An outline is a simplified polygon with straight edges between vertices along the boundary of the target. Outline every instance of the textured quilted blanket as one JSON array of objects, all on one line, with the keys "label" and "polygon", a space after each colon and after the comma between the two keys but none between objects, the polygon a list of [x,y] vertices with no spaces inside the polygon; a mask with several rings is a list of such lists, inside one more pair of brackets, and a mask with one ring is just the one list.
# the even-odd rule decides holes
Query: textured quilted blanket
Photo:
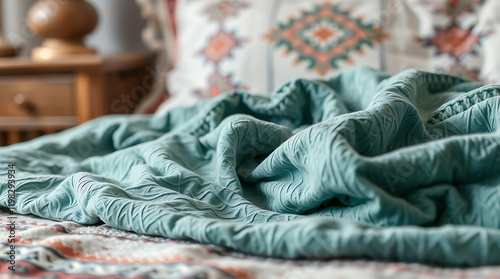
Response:
[{"label": "textured quilted blanket", "polygon": [[[451,266],[475,266],[500,264],[500,132],[500,86],[485,86],[453,77],[409,70],[393,77],[367,68],[358,68],[321,81],[296,80],[282,86],[269,97],[258,97],[239,92],[223,95],[190,108],[175,109],[163,116],[107,116],[69,130],[32,141],[0,149],[0,206],[7,207],[20,214],[32,214],[56,220],[69,220],[84,224],[100,223],[140,233],[221,245],[250,254],[287,258],[357,258],[426,263]],[[8,184],[7,171],[12,163],[17,179]],[[15,191],[15,197],[9,200],[8,187]]]}]

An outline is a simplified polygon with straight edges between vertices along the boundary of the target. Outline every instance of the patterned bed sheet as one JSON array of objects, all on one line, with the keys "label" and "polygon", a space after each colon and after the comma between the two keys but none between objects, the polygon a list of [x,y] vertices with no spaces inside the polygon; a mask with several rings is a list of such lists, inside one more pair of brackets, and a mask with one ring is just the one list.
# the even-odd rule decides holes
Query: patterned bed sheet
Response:
[{"label": "patterned bed sheet", "polygon": [[[0,209],[0,278],[181,278],[486,278],[500,278],[500,267],[488,267],[468,269],[460,269],[433,267],[417,264],[392,263],[369,261],[338,260],[296,261],[256,257],[239,253],[217,246],[137,234],[104,225],[86,226],[71,222],[57,222],[32,216],[11,215],[4,209]],[[10,269],[9,257],[10,245],[8,240],[10,235],[15,235],[15,275]],[[15,230],[11,232],[11,220],[15,220]],[[14,216],[18,219],[8,219]]]}]

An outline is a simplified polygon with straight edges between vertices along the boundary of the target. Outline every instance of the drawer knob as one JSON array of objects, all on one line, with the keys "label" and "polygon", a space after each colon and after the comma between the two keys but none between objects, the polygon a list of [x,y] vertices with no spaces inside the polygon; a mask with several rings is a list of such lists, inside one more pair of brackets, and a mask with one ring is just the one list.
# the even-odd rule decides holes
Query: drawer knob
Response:
[{"label": "drawer knob", "polygon": [[19,107],[21,107],[29,112],[29,113],[34,114],[35,112],[35,107],[27,100],[25,96],[21,94],[17,94],[14,98],[14,104],[15,104]]},{"label": "drawer knob", "polygon": [[25,104],[26,102],[26,101],[25,97],[21,94],[17,94],[14,98],[14,102],[16,105],[21,106]]}]

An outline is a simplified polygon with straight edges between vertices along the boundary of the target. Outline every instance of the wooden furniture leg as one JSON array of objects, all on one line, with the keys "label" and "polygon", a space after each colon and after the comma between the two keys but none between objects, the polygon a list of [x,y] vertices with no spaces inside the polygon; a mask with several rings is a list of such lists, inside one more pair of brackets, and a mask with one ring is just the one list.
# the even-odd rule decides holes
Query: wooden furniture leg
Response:
[{"label": "wooden furniture leg", "polygon": [[20,131],[12,130],[14,131],[8,131],[7,134],[7,142],[10,146],[10,144],[14,144],[22,141],[22,135]]}]

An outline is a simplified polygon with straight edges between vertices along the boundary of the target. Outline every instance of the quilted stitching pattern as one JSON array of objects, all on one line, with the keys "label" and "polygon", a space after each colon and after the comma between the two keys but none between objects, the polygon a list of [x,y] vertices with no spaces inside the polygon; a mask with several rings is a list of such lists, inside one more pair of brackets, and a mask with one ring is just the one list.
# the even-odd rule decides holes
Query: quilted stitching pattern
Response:
[{"label": "quilted stitching pattern", "polygon": [[[108,116],[56,135],[47,136],[34,141],[0,149],[0,169],[5,174],[7,164],[15,163],[18,174],[16,213],[30,213],[47,218],[93,224],[102,221],[112,226],[141,233],[215,244],[258,255],[291,258],[333,258],[344,257],[428,263],[452,266],[472,266],[500,264],[500,176],[498,117],[499,105],[498,86],[484,87],[458,78],[410,70],[392,77],[364,67],[344,72],[327,80],[293,80],[268,97],[254,96],[241,92],[225,94],[187,109],[176,109],[163,116]],[[0,180],[0,205],[8,206],[6,180]],[[445,116],[431,122],[440,113]]]}]

